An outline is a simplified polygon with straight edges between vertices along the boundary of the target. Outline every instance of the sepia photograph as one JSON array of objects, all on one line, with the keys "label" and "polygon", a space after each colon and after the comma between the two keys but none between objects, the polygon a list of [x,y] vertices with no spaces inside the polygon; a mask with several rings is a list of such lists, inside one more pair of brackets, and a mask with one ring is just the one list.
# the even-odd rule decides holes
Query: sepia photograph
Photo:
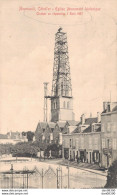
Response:
[{"label": "sepia photograph", "polygon": [[[0,92],[1,96],[0,101],[0,189],[23,189],[80,189],[117,189],[117,10],[117,0],[110,0],[76,0],[56,1],[46,0],[10,0],[0,1]],[[0,194],[4,194],[3,190]]]}]

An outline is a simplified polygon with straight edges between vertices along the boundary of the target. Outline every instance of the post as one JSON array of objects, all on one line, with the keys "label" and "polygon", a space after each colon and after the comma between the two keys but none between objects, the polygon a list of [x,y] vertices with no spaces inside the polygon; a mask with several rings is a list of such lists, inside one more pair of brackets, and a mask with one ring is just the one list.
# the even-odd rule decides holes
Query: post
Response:
[{"label": "post", "polygon": [[12,184],[11,188],[13,188],[14,187],[13,182],[13,164],[11,164],[11,167],[10,171],[11,169],[12,179]]},{"label": "post", "polygon": [[107,170],[109,166],[109,142],[110,140],[108,138],[107,143],[108,148],[107,151]]},{"label": "post", "polygon": [[57,172],[57,189],[62,188],[62,170],[59,166],[56,170]]},{"label": "post", "polygon": [[43,172],[43,168],[42,171],[42,190],[43,188],[43,179],[44,175]]},{"label": "post", "polygon": [[27,171],[27,190],[28,188],[28,169]]},{"label": "post", "polygon": [[24,187],[24,168],[23,170],[23,189]]},{"label": "post", "polygon": [[61,190],[62,188],[62,167],[61,169]]},{"label": "post", "polygon": [[69,160],[68,163],[68,190],[70,188],[69,179]]},{"label": "post", "polygon": [[58,183],[58,168],[56,169],[57,171],[57,190],[59,188]]}]

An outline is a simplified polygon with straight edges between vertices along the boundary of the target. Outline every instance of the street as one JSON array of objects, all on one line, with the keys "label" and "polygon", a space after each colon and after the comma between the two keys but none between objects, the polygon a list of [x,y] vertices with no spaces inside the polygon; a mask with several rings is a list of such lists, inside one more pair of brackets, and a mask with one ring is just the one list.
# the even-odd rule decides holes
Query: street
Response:
[{"label": "street", "polygon": [[[31,188],[42,188],[42,184],[44,189],[45,188],[57,188],[57,168],[61,169],[61,174],[58,178],[60,184],[59,188],[70,188],[74,189],[83,188],[103,188],[106,182],[106,174],[104,174],[100,171],[83,170],[81,169],[70,167],[57,165],[58,161],[52,160],[43,162],[33,159],[27,159],[29,160],[24,159],[25,161],[21,160],[16,162],[14,161],[12,162],[14,171],[30,170],[34,170],[36,168],[38,171],[36,173],[28,175],[28,187]],[[21,175],[20,175],[15,176],[14,174],[14,188],[17,188],[17,186],[26,188],[27,187],[26,182],[26,176],[25,178]],[[0,172],[9,171],[11,168],[11,162],[0,162]],[[11,187],[11,186],[10,182],[9,180],[9,184],[5,184],[7,189]],[[43,170],[43,185],[42,182],[42,176],[41,174]],[[4,181],[2,180],[1,180],[3,185]],[[21,182],[21,185],[17,184]],[[7,181],[6,179],[5,182]]]}]

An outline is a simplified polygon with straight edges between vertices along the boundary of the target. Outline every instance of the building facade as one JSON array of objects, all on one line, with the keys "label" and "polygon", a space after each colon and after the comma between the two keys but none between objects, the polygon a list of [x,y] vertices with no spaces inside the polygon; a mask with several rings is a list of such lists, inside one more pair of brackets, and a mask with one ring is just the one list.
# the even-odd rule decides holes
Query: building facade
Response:
[{"label": "building facade", "polygon": [[81,120],[78,124],[75,130],[71,132],[69,131],[65,134],[63,134],[63,158],[65,158],[74,161],[80,162],[95,163],[99,164],[100,163],[101,151],[101,124],[98,117],[92,118],[86,118],[86,120],[84,115],[81,116]]},{"label": "building facade", "polygon": [[103,110],[104,110],[101,114],[97,113],[97,117],[95,118],[89,118],[85,119],[85,115],[81,115],[81,120],[78,124],[76,129],[72,132],[68,131],[63,134],[63,148],[62,150],[63,158],[75,161],[94,164],[95,163],[99,165],[101,167],[107,168],[111,165],[113,161],[117,159],[117,102],[111,103],[113,102],[104,102],[103,105]]},{"label": "building facade", "polygon": [[101,115],[101,134],[102,152],[102,162],[101,162],[103,167],[109,167],[116,158],[117,160],[117,102],[112,103],[108,102],[106,103],[104,103],[104,111]]}]

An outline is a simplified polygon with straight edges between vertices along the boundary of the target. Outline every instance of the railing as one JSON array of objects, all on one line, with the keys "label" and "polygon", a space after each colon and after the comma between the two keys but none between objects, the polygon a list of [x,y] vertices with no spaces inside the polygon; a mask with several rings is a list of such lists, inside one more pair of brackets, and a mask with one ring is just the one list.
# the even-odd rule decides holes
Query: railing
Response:
[{"label": "railing", "polygon": [[55,171],[52,167],[49,166],[48,169],[44,170],[45,169],[38,169],[36,166],[33,170],[29,170],[25,168],[24,169],[20,171],[16,171],[13,169],[13,165],[11,165],[11,169],[9,171],[5,172],[1,172],[0,175],[0,188],[62,188],[62,170],[59,166]]}]

